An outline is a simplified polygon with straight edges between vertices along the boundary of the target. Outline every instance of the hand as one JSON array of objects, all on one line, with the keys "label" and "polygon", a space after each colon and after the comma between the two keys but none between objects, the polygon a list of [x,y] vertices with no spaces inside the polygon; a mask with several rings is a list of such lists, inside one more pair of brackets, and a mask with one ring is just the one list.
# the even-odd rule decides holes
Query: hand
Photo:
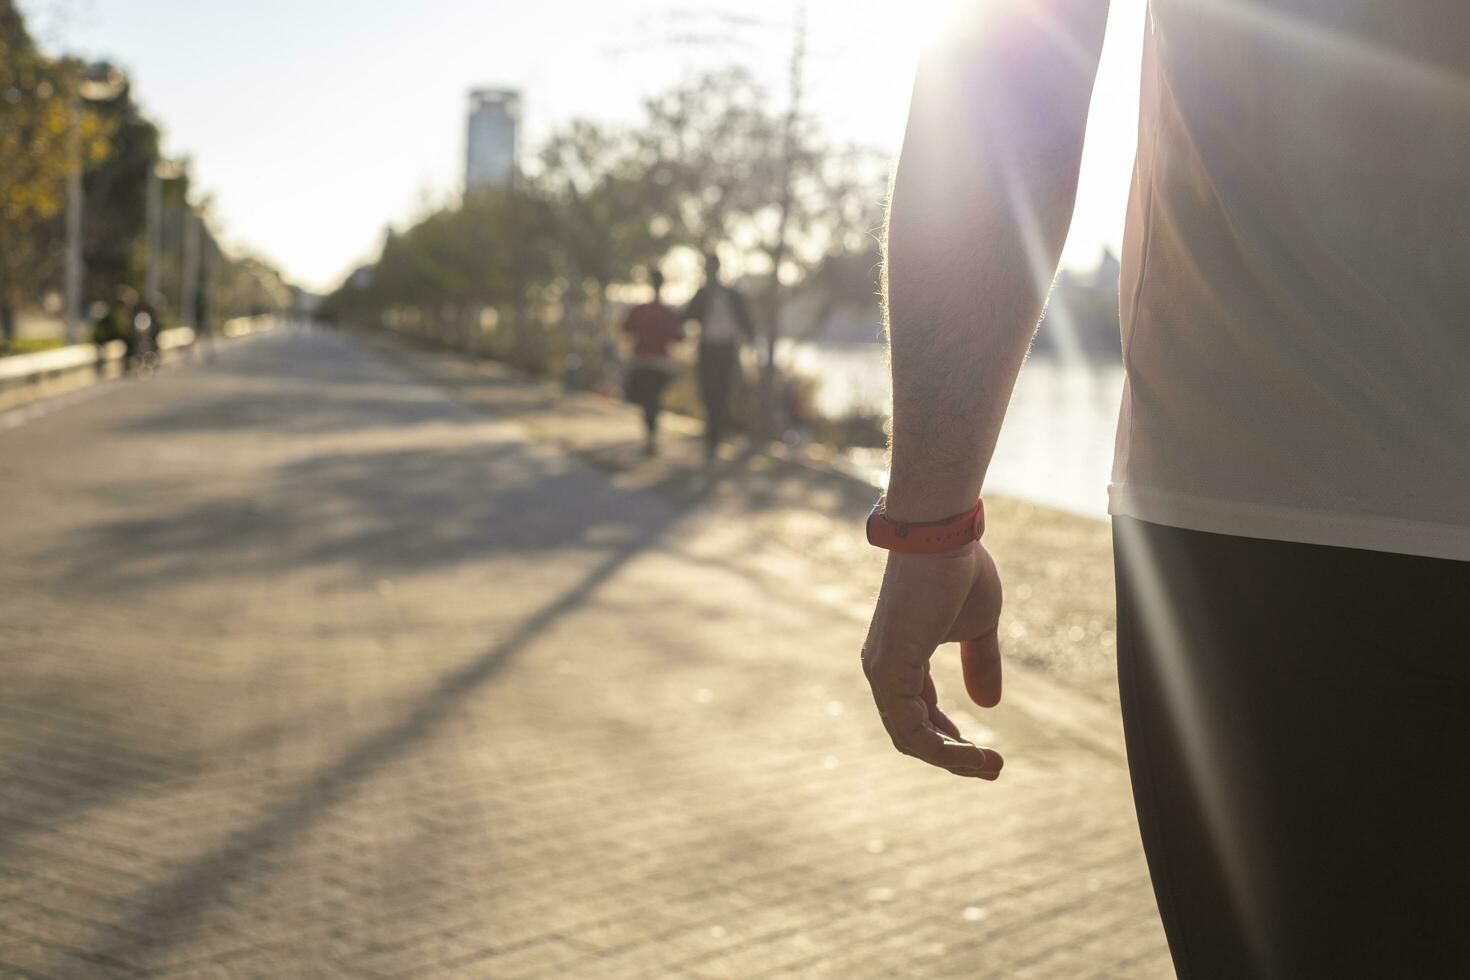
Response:
[{"label": "hand", "polygon": [[1004,761],[998,752],[964,740],[959,730],[937,705],[937,694],[930,672],[930,659],[941,642],[959,642],[965,683],[971,699],[984,708],[995,707],[1001,697],[1001,664],[997,632],[1001,601],[1001,586],[993,559],[979,543],[966,549],[940,556],[891,553],[862,656],[863,666],[884,726],[898,751],[963,776],[996,780]]}]

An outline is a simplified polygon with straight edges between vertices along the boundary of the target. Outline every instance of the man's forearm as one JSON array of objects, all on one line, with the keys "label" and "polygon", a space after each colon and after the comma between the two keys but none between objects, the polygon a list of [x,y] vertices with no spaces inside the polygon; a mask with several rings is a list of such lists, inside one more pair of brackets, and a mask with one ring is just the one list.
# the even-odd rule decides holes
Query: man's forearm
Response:
[{"label": "man's forearm", "polygon": [[928,58],[917,79],[904,146],[895,178],[885,245],[885,296],[895,404],[888,509],[899,520],[928,520],[964,511],[979,493],[1014,383],[1044,305],[1072,214],[1088,104],[1107,12],[1104,0],[995,0],[988,22]]}]

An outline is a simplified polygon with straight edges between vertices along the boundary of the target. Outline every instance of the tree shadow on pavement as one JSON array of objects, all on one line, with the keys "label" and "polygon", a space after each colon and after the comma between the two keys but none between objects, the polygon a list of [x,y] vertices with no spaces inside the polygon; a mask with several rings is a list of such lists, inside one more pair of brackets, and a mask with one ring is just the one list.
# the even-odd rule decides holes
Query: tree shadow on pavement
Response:
[{"label": "tree shadow on pavement", "polygon": [[0,800],[0,861],[14,874],[6,855],[27,848],[30,837],[51,833],[59,826],[76,822],[81,814],[197,771],[197,761],[149,748],[146,740],[128,737],[136,733],[127,712],[136,710],[110,703],[104,694],[89,699],[88,692],[52,685],[44,691],[7,691],[0,699],[0,744],[3,750],[4,792]]},{"label": "tree shadow on pavement", "polygon": [[[445,402],[438,391],[419,382],[394,364],[373,356],[331,334],[292,332],[227,350],[210,363],[195,366],[200,379],[207,383],[211,376],[225,376],[234,383],[225,393],[215,394],[209,389],[181,392],[152,411],[118,423],[115,430],[123,435],[147,438],[183,434],[266,432],[288,435],[318,435],[371,428],[412,426],[446,421]],[[259,397],[241,397],[257,387]]]},{"label": "tree shadow on pavement", "polygon": [[[302,572],[351,585],[473,562],[491,556],[539,557],[575,551],[585,572],[546,603],[518,615],[506,636],[441,675],[384,725],[349,742],[327,763],[285,790],[278,801],[201,854],[182,861],[168,877],[116,902],[126,916],[96,939],[86,954],[93,962],[142,969],[184,944],[241,888],[279,862],[351,792],[434,736],[521,653],[579,607],[641,554],[673,545],[684,522],[716,500],[744,515],[794,502],[856,510],[871,497],[871,490],[844,478],[815,474],[742,445],[707,469],[687,450],[653,463],[639,457],[636,442],[603,441],[561,453],[511,438],[486,438],[477,416],[460,441],[441,446],[330,453],[285,462],[268,471],[265,486],[211,495],[178,511],[98,521],[41,557],[53,589],[127,592],[176,585],[228,588],[231,577]],[[295,430],[272,407],[241,428],[281,425],[300,433],[360,426],[354,414],[386,429],[420,419],[413,401],[347,406],[324,402],[303,415],[327,413],[326,421],[307,419]],[[465,382],[467,388],[500,385],[493,415],[554,408],[554,393],[508,380],[478,377]],[[243,358],[233,367],[277,377],[281,366],[262,344],[262,364]],[[181,432],[231,426],[222,407],[215,415],[179,423]],[[607,410],[588,405],[588,417],[607,418]],[[473,414],[449,414],[451,424]],[[592,476],[577,460],[606,475]]]},{"label": "tree shadow on pavement", "polygon": [[[426,694],[390,724],[356,742],[332,763],[290,789],[282,801],[248,826],[229,835],[213,849],[190,860],[166,880],[120,903],[131,912],[106,934],[112,938],[86,951],[89,960],[136,969],[189,938],[218,904],[276,854],[287,849],[358,786],[427,739],[520,653],[595,593],[641,553],[663,546],[689,514],[720,485],[721,471],[697,477],[685,473],[671,479],[685,505],[677,508],[638,506],[647,495],[619,494],[624,518],[637,536],[609,549],[575,585],[520,619],[512,633],[438,680]],[[578,541],[590,525],[586,522],[563,529],[565,544]],[[373,460],[360,461],[362,472],[374,472]]]},{"label": "tree shadow on pavement", "polygon": [[176,511],[101,521],[80,530],[40,557],[38,567],[51,573],[54,588],[126,593],[186,582],[202,584],[240,574],[333,569],[345,580],[369,581],[511,552],[543,554],[631,534],[661,508],[635,494],[609,489],[594,500],[586,497],[587,477],[554,458],[536,458],[514,443],[456,448],[334,454],[290,462],[278,468],[267,490],[212,496]]}]

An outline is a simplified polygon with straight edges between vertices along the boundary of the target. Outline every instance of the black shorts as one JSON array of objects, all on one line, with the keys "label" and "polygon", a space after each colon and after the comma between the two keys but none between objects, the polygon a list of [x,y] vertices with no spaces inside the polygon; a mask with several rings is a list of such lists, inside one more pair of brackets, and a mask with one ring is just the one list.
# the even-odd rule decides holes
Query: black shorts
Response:
[{"label": "black shorts", "polygon": [[669,379],[669,372],[661,368],[651,366],[637,365],[628,370],[625,383],[625,396],[628,401],[647,410],[656,409],[660,403],[663,390]]},{"label": "black shorts", "polygon": [[1210,534],[1119,518],[1113,522],[1118,592],[1118,665],[1129,762],[1145,851],[1176,968],[1181,978],[1470,978],[1470,563]]}]

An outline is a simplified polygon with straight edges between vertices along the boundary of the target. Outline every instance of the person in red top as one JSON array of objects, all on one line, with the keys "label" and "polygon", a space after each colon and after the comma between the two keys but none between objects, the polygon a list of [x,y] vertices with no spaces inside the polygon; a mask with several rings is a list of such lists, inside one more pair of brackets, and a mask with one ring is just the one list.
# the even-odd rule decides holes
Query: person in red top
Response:
[{"label": "person in red top", "polygon": [[654,293],[653,299],[630,310],[623,324],[623,332],[629,336],[632,346],[630,366],[626,382],[626,394],[629,401],[639,406],[643,412],[646,432],[645,453],[652,456],[657,450],[657,432],[663,389],[677,369],[677,364],[669,353],[670,346],[685,336],[683,326],[670,308],[663,304],[660,296],[665,277],[656,268],[649,274]]}]

